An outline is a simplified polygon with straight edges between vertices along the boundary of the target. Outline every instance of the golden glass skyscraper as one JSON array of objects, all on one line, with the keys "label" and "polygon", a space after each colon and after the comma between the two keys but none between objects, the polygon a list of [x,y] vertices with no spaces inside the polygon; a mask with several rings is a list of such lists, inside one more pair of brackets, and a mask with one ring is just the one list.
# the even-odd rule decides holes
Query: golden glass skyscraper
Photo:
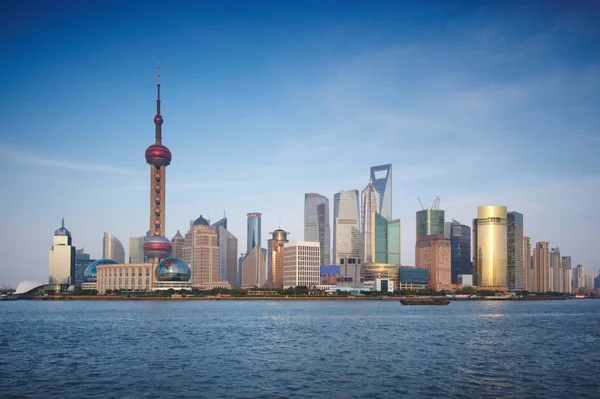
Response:
[{"label": "golden glass skyscraper", "polygon": [[473,222],[473,232],[474,252],[473,256],[475,284],[479,287],[507,289],[507,207],[503,206],[483,206],[478,208],[477,218]]}]

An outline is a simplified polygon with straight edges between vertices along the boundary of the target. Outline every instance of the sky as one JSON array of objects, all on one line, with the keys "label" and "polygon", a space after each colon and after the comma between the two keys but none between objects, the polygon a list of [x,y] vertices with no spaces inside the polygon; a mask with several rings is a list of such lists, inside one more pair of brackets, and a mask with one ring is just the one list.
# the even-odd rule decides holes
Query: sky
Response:
[{"label": "sky", "polygon": [[15,286],[24,279],[46,282],[53,235],[63,216],[75,246],[101,258],[103,232],[115,234],[127,249],[129,237],[143,236],[149,227],[149,170],[143,151],[153,143],[157,64],[160,60],[164,143],[174,156],[167,170],[166,236],[189,230],[189,221],[201,215],[216,222],[226,212],[230,230],[238,239],[240,253],[246,250],[246,213],[262,212],[262,243],[280,226],[295,240],[303,240],[304,192],[318,192],[330,198],[340,190],[366,188],[371,165],[393,164],[393,216],[402,220],[402,264],[414,266],[415,212],[439,195],[447,217],[471,226],[479,205],[502,205],[524,214],[524,231],[534,242],[546,241],[596,275],[600,266],[595,246],[600,236],[597,203],[600,199],[600,2],[591,1],[413,2],[391,1],[241,1],[198,2],[102,1],[11,1],[0,16],[1,46],[4,61],[0,64],[0,162],[5,190],[0,199],[3,228],[0,233],[0,285]]}]

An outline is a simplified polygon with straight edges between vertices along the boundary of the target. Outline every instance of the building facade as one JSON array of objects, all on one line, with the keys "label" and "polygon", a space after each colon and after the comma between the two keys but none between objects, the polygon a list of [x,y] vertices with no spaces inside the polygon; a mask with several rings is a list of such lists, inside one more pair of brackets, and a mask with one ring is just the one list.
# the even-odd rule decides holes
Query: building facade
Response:
[{"label": "building facade", "polygon": [[445,215],[445,211],[436,209],[424,209],[416,213],[416,241],[419,241],[423,237],[427,235],[439,234],[444,235]]},{"label": "building facade", "polygon": [[379,204],[376,210],[379,213],[388,220],[392,220],[392,164],[386,164],[370,167],[370,180],[372,181],[375,188],[379,194]]},{"label": "building facade", "polygon": [[507,213],[507,272],[508,288],[511,290],[516,290],[520,291],[525,289],[523,282],[523,262],[523,216],[521,213],[512,211]]},{"label": "building facade", "polygon": [[550,268],[552,276],[552,279],[549,283],[550,287],[550,291],[555,292],[564,292],[564,276],[562,264],[562,258],[560,252],[560,248],[551,248],[550,253]]},{"label": "building facade", "polygon": [[416,262],[416,269],[428,269],[428,285],[432,288],[438,291],[451,289],[451,242],[442,234],[425,235],[417,242],[415,258]]},{"label": "building facade", "polygon": [[405,290],[410,290],[423,289],[427,287],[429,283],[428,273],[428,269],[420,269],[412,267],[402,267],[398,269],[398,289]]},{"label": "building facade", "polygon": [[329,201],[325,196],[315,193],[305,193],[304,216],[304,241],[320,243],[321,261],[321,265],[328,265],[330,262],[331,250],[330,252],[331,240],[330,220],[329,211]]},{"label": "building facade", "polygon": [[283,289],[300,286],[312,287],[320,284],[320,244],[317,242],[295,241],[297,242],[288,242],[283,245]]},{"label": "building facade", "polygon": [[572,277],[571,260],[571,256],[563,256],[561,260],[564,276],[563,274],[564,288],[564,292],[569,293],[573,292],[572,291]]},{"label": "building facade", "polygon": [[186,233],[183,251],[183,260],[190,265],[192,272],[192,286],[197,287],[202,287],[208,284],[216,283],[220,281],[220,271],[218,239],[216,231],[210,226],[208,221],[202,215],[191,223],[190,230]]},{"label": "building facade", "polygon": [[451,246],[451,280],[452,284],[458,284],[458,274],[473,274],[471,259],[471,228],[455,220],[451,222],[450,236]]},{"label": "building facade", "polygon": [[523,289],[527,291],[533,291],[532,283],[533,279],[533,273],[531,267],[532,263],[531,262],[531,238],[525,235],[523,238]]},{"label": "building facade", "polygon": [[257,212],[247,213],[247,246],[246,255],[248,255],[253,248],[257,246],[261,248],[261,220],[262,214]]},{"label": "building facade", "polygon": [[476,286],[493,289],[507,289],[507,208],[504,206],[483,206],[478,208],[478,213],[477,217],[473,222],[473,244],[474,250],[473,257],[474,275]]},{"label": "building facade", "polygon": [[243,259],[241,265],[241,286],[245,288],[260,287],[258,288],[265,286],[267,282],[267,266],[264,254],[262,248],[259,246],[255,246]]},{"label": "building facade", "polygon": [[124,248],[120,241],[114,235],[105,232],[103,235],[103,259],[109,259],[113,260],[118,263],[123,264],[125,263],[125,253]]},{"label": "building facade", "polygon": [[338,265],[345,264],[362,264],[362,248],[360,228],[359,205],[359,201],[358,190],[349,190],[334,194],[334,213],[335,217],[334,224],[334,258],[331,263]]},{"label": "building facade", "polygon": [[127,263],[133,264],[137,264],[146,263],[144,255],[143,246],[146,237],[130,237],[128,241],[129,243],[129,262]]},{"label": "building facade", "polygon": [[61,223],[61,227],[54,231],[53,245],[49,253],[49,284],[74,284],[75,276],[76,250],[72,243],[71,233],[64,227],[64,217]]},{"label": "building facade", "polygon": [[238,257],[238,240],[227,228],[227,219],[226,217],[213,224],[211,226],[217,234],[217,244],[219,248],[219,281],[227,281],[232,286],[237,286],[238,284],[237,269]]},{"label": "building facade", "polygon": [[[363,263],[368,263],[375,262],[374,256],[375,250],[373,247],[375,240],[375,232],[373,228],[374,219],[380,205],[380,194],[375,188],[371,179],[370,179],[366,188],[362,191],[361,200],[361,219],[362,247],[363,248],[362,259]],[[386,220],[388,219],[382,216]]]},{"label": "building facade", "polygon": [[[278,229],[270,233],[272,238],[268,240],[267,265],[268,273],[268,286],[273,288],[282,289],[283,287],[283,251],[285,243],[289,241],[287,237],[289,233],[280,229]],[[322,259],[323,251],[320,251],[320,259]],[[314,242],[313,240],[308,242]]]},{"label": "building facade", "polygon": [[547,292],[550,290],[549,277],[550,263],[549,242],[537,242],[533,254],[533,292]]},{"label": "building facade", "polygon": [[81,249],[76,249],[75,256],[76,260],[75,261],[75,275],[73,284],[81,286],[80,285],[84,283],[84,275],[85,271],[90,264],[95,261],[90,258],[90,254],[84,253],[84,248],[79,248]]},{"label": "building facade", "polygon": [[370,245],[371,253],[369,257],[372,261],[371,263],[393,264],[400,265],[401,253],[401,228],[400,219],[390,220],[387,219],[375,211],[371,218],[371,241]]},{"label": "building facade", "polygon": [[185,239],[182,235],[178,229],[176,233],[172,238],[171,240],[172,246],[172,251],[171,256],[174,257],[179,258],[183,258],[183,248],[185,243]]}]

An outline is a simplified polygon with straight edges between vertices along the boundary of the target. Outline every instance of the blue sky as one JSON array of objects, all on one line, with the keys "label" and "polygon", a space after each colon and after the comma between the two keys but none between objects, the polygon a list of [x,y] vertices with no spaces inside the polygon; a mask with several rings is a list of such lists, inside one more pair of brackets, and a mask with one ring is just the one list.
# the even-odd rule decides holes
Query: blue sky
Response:
[{"label": "blue sky", "polygon": [[447,217],[470,225],[478,206],[496,204],[524,213],[526,234],[534,241],[547,241],[597,275],[600,264],[595,249],[600,223],[596,210],[600,194],[600,27],[598,2],[405,2],[394,1],[210,2],[63,2],[21,1],[7,7],[1,18],[0,110],[3,123],[0,141],[0,167],[6,171],[2,208],[0,284],[15,285],[23,279],[46,281],[51,238],[63,215],[77,247],[84,247],[94,258],[101,257],[103,231],[114,233],[127,247],[128,237],[143,235],[148,228],[148,169],[143,156],[145,148],[153,142],[157,59],[162,70],[163,141],[174,155],[167,172],[167,236],[187,230],[190,221],[202,214],[215,220],[226,210],[231,231],[238,237],[240,253],[246,249],[246,212],[263,212],[263,243],[280,222],[293,239],[303,239],[303,193],[316,191],[330,198],[339,190],[366,187],[370,165],[393,163],[393,216],[402,219],[402,262],[414,265],[415,212],[420,209],[417,197],[429,204],[438,194]]}]

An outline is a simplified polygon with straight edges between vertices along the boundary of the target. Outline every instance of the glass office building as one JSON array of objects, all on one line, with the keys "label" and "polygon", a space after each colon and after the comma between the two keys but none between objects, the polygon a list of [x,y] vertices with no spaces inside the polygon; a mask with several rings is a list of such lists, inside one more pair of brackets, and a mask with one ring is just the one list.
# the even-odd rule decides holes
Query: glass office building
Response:
[{"label": "glass office building", "polygon": [[388,220],[387,231],[387,263],[392,264],[401,265],[401,223],[400,219]]},{"label": "glass office building", "polygon": [[329,210],[329,201],[325,196],[315,193],[305,193],[304,218],[304,241],[311,242],[320,242],[321,265],[326,265],[330,263],[330,248],[331,236]]},{"label": "glass office building", "polygon": [[246,255],[249,254],[252,249],[257,246],[261,247],[261,218],[262,214],[257,212],[247,213],[247,248]]},{"label": "glass office building", "polygon": [[392,164],[384,164],[386,165],[373,166],[370,170],[370,177],[376,190],[379,192],[379,207],[378,212],[388,220],[392,219]]},{"label": "glass office building", "polygon": [[475,285],[479,287],[498,288],[507,288],[507,208],[504,206],[484,206],[478,207],[477,218],[473,222],[473,247],[475,252],[473,256]]},{"label": "glass office building", "polygon": [[520,212],[507,212],[507,270],[508,288],[512,290],[522,290],[525,288],[523,285],[523,216]]},{"label": "glass office building", "polygon": [[439,234],[444,235],[445,210],[429,209],[424,209],[416,213],[416,241],[419,241],[423,237],[427,235]]},{"label": "glass office building", "polygon": [[471,228],[455,220],[451,221],[451,232],[450,236],[451,244],[451,280],[453,284],[458,284],[458,275],[463,274],[473,274],[471,259]]}]

